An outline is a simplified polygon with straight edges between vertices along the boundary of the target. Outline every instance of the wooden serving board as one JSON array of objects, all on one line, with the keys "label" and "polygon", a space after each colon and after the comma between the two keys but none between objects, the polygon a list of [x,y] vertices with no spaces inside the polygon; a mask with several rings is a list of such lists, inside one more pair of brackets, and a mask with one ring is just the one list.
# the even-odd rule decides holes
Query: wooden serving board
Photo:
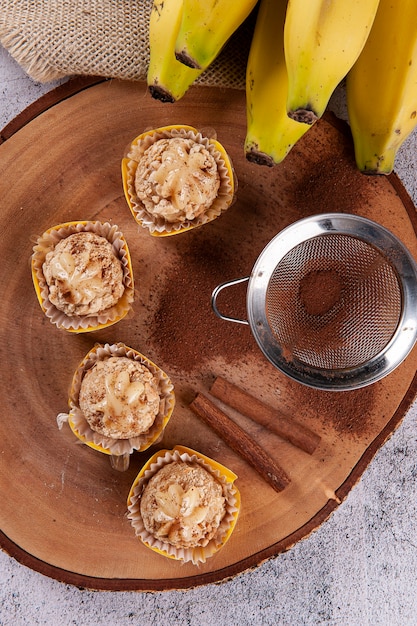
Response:
[{"label": "wooden serving board", "polygon": [[[0,544],[9,554],[30,567],[56,579],[86,588],[120,590],[161,590],[185,588],[224,580],[255,566],[292,546],[322,524],[358,481],[372,457],[399,424],[415,395],[417,355],[415,348],[402,365],[382,381],[354,392],[319,392],[289,380],[264,359],[247,327],[218,319],[210,308],[212,289],[221,282],[249,274],[259,254],[271,238],[284,227],[306,215],[332,211],[356,213],[374,219],[393,231],[417,258],[415,209],[396,176],[373,178],[362,176],[355,167],[347,126],[328,116],[306,134],[282,164],[271,170],[245,161],[243,150],[245,131],[245,94],[239,91],[195,87],[175,106],[152,101],[143,83],[89,82],[61,89],[5,129],[0,150],[1,178],[1,359],[2,391],[0,403]],[[147,355],[170,375],[176,387],[177,405],[159,449],[183,444],[214,458],[236,472],[243,505],[234,534],[223,549],[203,565],[182,564],[151,552],[136,539],[126,515],[126,500],[131,483],[150,453],[133,454],[128,472],[113,471],[107,457],[77,442],[68,427],[57,429],[56,414],[67,410],[68,388],[77,365],[94,343],[121,341]],[[207,226],[176,237],[154,238],[135,224],[123,196],[119,163],[129,142],[144,129],[172,123],[187,123],[201,129],[212,127],[232,158],[239,184],[237,201],[225,215]],[[29,262],[34,238],[52,225],[75,219],[97,219],[119,224],[130,246],[137,291],[133,315],[106,330],[77,336],[57,329],[42,315],[31,281]],[[197,391],[207,392],[216,375],[223,375],[318,433],[322,442],[311,456],[237,414],[230,413],[288,472],[292,484],[278,494],[190,410],[189,404]],[[244,289],[222,302],[227,313],[245,317]]]}]

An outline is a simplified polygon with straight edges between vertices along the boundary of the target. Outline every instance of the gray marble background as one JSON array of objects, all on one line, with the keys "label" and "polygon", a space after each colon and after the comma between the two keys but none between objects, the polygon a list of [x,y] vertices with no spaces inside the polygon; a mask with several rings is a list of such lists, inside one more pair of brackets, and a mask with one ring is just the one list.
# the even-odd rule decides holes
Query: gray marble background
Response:
[{"label": "gray marble background", "polygon": [[[325,524],[308,538],[298,543],[291,550],[228,582],[187,591],[156,593],[126,592],[90,592],[57,582],[26,568],[0,550],[0,626],[69,625],[142,626],[253,626],[272,625],[295,626],[417,626],[417,445],[416,402],[391,438],[378,453],[358,484]],[[0,47],[0,129],[32,102],[57,84],[40,85],[31,80],[4,49]],[[417,132],[414,132],[400,151],[396,170],[417,206]],[[339,90],[332,99],[330,108],[341,117],[346,118],[343,91]]]}]

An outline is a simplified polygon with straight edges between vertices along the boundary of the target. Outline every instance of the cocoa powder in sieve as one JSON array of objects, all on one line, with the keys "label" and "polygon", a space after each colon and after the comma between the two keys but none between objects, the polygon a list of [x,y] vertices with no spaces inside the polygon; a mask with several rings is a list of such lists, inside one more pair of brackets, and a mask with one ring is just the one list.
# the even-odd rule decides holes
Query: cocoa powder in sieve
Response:
[{"label": "cocoa powder in sieve", "polygon": [[299,293],[300,300],[308,314],[316,316],[326,314],[339,301],[342,288],[339,273],[332,269],[328,270],[315,270],[310,272],[303,277],[300,282]]}]

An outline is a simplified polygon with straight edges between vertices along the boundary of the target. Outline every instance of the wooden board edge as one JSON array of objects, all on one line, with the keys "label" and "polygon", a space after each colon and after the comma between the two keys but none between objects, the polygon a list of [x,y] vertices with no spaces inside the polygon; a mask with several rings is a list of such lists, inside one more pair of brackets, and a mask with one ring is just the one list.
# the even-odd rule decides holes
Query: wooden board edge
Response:
[{"label": "wooden board edge", "polygon": [[373,441],[369,445],[364,452],[362,456],[355,465],[347,478],[341,486],[337,489],[336,494],[340,500],[344,500],[347,496],[353,487],[360,479],[374,457],[384,444],[389,440],[401,423],[415,400],[417,395],[417,372],[416,372],[407,391],[392,417]]},{"label": "wooden board edge", "polygon": [[30,122],[38,116],[60,102],[90,87],[102,82],[106,82],[108,79],[96,76],[74,76],[64,83],[48,92],[32,103],[8,123],[0,132],[0,145],[6,141]]},{"label": "wooden board edge", "polygon": [[263,563],[280,554],[287,551],[299,541],[308,537],[328,518],[338,505],[335,500],[331,500],[310,520],[290,535],[269,547],[263,550],[224,568],[205,573],[201,573],[197,570],[195,575],[161,580],[157,579],[104,578],[94,577],[66,570],[45,562],[30,554],[16,544],[0,530],[0,547],[10,556],[22,565],[27,567],[43,575],[63,583],[74,586],[82,590],[99,591],[127,591],[150,592],[185,591],[211,584],[223,584],[241,575],[254,570]]}]

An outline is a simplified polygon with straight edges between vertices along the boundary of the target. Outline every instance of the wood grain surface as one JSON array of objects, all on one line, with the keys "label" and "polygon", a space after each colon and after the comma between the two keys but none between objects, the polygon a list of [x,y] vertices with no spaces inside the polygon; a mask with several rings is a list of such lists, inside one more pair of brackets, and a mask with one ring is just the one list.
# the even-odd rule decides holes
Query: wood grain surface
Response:
[{"label": "wood grain surface", "polygon": [[[280,229],[307,215],[331,211],[356,213],[374,219],[394,232],[417,258],[415,209],[397,177],[371,178],[359,174],[354,165],[351,140],[345,126],[330,116],[318,122],[303,138],[280,167],[269,169],[246,162],[243,152],[246,121],[244,92],[195,87],[175,106],[152,101],[143,84],[93,81],[61,90],[3,130],[0,148],[1,248],[1,356],[2,382],[0,430],[0,545],[22,563],[53,578],[85,588],[120,590],[162,590],[187,588],[224,580],[255,566],[285,550],[320,526],[356,484],[377,451],[399,424],[415,396],[417,349],[386,379],[354,392],[320,392],[290,381],[259,353],[248,327],[217,319],[210,308],[211,290],[220,282],[248,274],[264,246]],[[203,565],[182,564],[151,552],[136,539],[126,515],[126,499],[133,480],[149,455],[135,453],[126,472],[112,470],[107,456],[78,443],[69,428],[57,429],[56,414],[67,410],[68,391],[75,368],[94,343],[121,341],[147,355],[170,375],[176,388],[177,405],[159,448],[171,448],[176,444],[189,446],[219,461],[237,474],[243,505],[234,533],[224,548]],[[163,240],[152,237],[134,222],[123,196],[119,164],[129,142],[144,129],[172,123],[187,123],[201,129],[214,128],[233,160],[239,183],[237,201],[221,218],[203,228]],[[133,315],[106,330],[80,336],[59,331],[42,314],[31,281],[29,261],[35,237],[51,226],[74,219],[98,219],[115,223],[123,230],[131,251],[136,287]],[[208,394],[216,376],[223,376],[320,436],[320,443],[311,455],[220,403],[223,410],[253,437],[288,475],[291,483],[279,494],[189,408],[197,392]],[[244,294],[236,293],[236,314],[244,310]]]}]

